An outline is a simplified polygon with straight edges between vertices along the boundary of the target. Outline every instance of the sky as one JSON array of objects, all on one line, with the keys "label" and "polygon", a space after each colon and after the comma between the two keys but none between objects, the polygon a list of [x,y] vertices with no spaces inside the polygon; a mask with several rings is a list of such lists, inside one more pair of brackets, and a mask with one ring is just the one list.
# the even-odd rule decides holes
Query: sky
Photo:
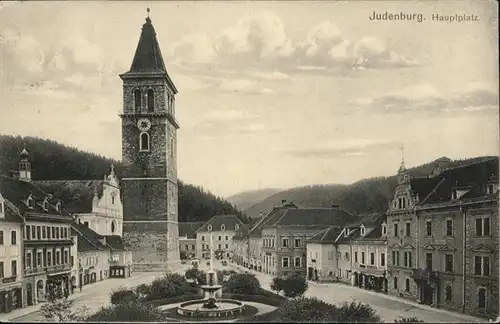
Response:
[{"label": "sky", "polygon": [[[122,82],[118,75],[129,70],[148,7],[169,75],[180,92],[176,96],[176,117],[180,125],[178,133],[178,176],[185,182],[203,186],[218,195],[227,196],[243,191],[264,188],[287,188],[311,184],[350,183],[369,177],[394,175],[403,155],[407,166],[415,166],[445,156],[455,159],[485,155],[498,155],[499,114],[498,81],[498,22],[496,1],[331,1],[280,1],[232,2],[228,1],[54,2],[0,2],[0,133],[46,138],[112,158],[121,159],[121,138]],[[377,21],[368,19],[374,13],[417,13],[426,17],[426,21]],[[474,14],[479,20],[457,23],[431,21],[433,15]]]}]

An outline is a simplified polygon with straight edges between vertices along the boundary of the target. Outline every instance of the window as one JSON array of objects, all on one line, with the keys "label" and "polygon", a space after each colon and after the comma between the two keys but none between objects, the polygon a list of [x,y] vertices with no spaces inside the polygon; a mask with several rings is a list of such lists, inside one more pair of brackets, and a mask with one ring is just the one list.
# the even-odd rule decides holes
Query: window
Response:
[{"label": "window", "polygon": [[115,221],[113,220],[111,224],[111,232],[114,233],[116,229]]},{"label": "window", "polygon": [[397,290],[398,288],[398,281],[397,277],[394,277],[393,282],[393,289]]},{"label": "window", "polygon": [[370,265],[375,265],[375,253],[371,252],[370,255]]},{"label": "window", "polygon": [[411,222],[410,224],[409,222],[405,224],[406,228],[405,226],[405,236],[409,237],[410,235],[411,237]]},{"label": "window", "polygon": [[201,236],[201,240],[204,241],[205,241],[205,237],[203,236]]},{"label": "window", "polygon": [[301,239],[295,239],[294,243],[295,241],[295,247],[297,248],[301,247]]},{"label": "window", "polygon": [[445,257],[445,272],[453,272],[453,255],[451,254],[446,254]]},{"label": "window", "polygon": [[228,236],[225,236],[225,240],[227,241],[228,240]]},{"label": "window", "polygon": [[453,220],[449,219],[447,220],[446,221],[446,236],[453,236]]},{"label": "window", "polygon": [[17,277],[17,260],[12,260],[11,263],[11,275],[15,277],[16,275]]},{"label": "window", "polygon": [[356,264],[358,261],[358,253],[356,250],[354,254],[354,260]]},{"label": "window", "polygon": [[384,224],[382,227],[382,234],[385,235],[387,234],[387,228]]},{"label": "window", "polygon": [[221,244],[218,244],[218,249],[221,250]]},{"label": "window", "polygon": [[150,147],[149,146],[149,134],[145,132],[142,132],[140,135],[140,151],[149,151]]},{"label": "window", "polygon": [[148,112],[153,112],[154,110],[154,103],[155,99],[154,97],[154,93],[153,89],[148,89],[147,94]]},{"label": "window", "polygon": [[452,301],[452,288],[450,284],[448,284],[447,286],[446,284],[445,291],[445,301],[450,302]]},{"label": "window", "polygon": [[361,252],[361,263],[360,264],[364,265],[365,263],[365,252]]},{"label": "window", "polygon": [[282,241],[282,247],[286,247],[285,248],[289,247],[289,239],[287,238],[283,238]]},{"label": "window", "polygon": [[25,265],[26,269],[30,269],[32,266],[32,260],[31,253],[27,252],[29,253],[26,253],[26,260]]},{"label": "window", "polygon": [[218,236],[218,241],[221,241],[222,239],[222,237],[220,236]]},{"label": "window", "polygon": [[61,202],[57,202],[56,206],[56,210],[57,212],[61,212]]},{"label": "window", "polygon": [[33,226],[31,228],[31,235],[33,240],[36,240],[36,228],[37,227]]},{"label": "window", "polygon": [[404,266],[410,268],[412,267],[412,252],[404,252]]},{"label": "window", "polygon": [[405,281],[405,291],[408,292],[410,291],[410,279],[407,278]]},{"label": "window", "polygon": [[30,198],[29,196],[27,200],[28,204],[28,207],[31,209],[35,208],[34,207],[34,200],[30,195]]},{"label": "window", "polygon": [[64,263],[67,264],[69,263],[69,251],[64,251]]},{"label": "window", "polygon": [[288,268],[289,266],[289,258],[287,257],[283,257],[282,260],[282,267],[284,268]]},{"label": "window", "polygon": [[490,183],[487,187],[487,194],[490,195],[494,194],[494,186],[491,184]]},{"label": "window", "polygon": [[490,274],[490,258],[487,256],[475,256],[474,259],[474,275],[479,276],[489,276]]},{"label": "window", "polygon": [[56,227],[56,239],[59,239],[60,237],[60,228],[58,227]]},{"label": "window", "polygon": [[52,264],[52,253],[51,251],[47,251],[47,262],[48,266],[51,266]]},{"label": "window", "polygon": [[[0,214],[4,214],[4,202],[0,194]],[[3,215],[2,216],[3,218]]]},{"label": "window", "polygon": [[26,227],[26,239],[29,240],[31,239],[31,227],[32,226],[28,225]]},{"label": "window", "polygon": [[223,223],[221,226],[221,230],[224,231],[225,230],[225,226]]},{"label": "window", "polygon": [[381,253],[380,264],[383,268],[385,265],[385,253]]},{"label": "window", "polygon": [[225,249],[228,249],[228,244],[225,244]]},{"label": "window", "polygon": [[51,232],[50,227],[46,227],[47,233],[47,238],[50,239],[51,239]]},{"label": "window", "polygon": [[328,258],[329,260],[333,260],[334,256],[334,252],[328,252]]},{"label": "window", "polygon": [[140,112],[141,106],[141,91],[138,89],[137,88],[134,92],[134,96],[135,110],[136,112]]},{"label": "window", "polygon": [[361,234],[361,236],[364,236],[365,234],[365,228],[362,226],[360,230]]},{"label": "window", "polygon": [[117,194],[113,193],[111,195],[112,204],[115,204],[115,195]]},{"label": "window", "polygon": [[42,228],[42,239],[46,239],[46,228],[44,225]]},{"label": "window", "polygon": [[4,278],[5,274],[4,271],[4,262],[2,261],[0,261],[0,278]]},{"label": "window", "polygon": [[61,262],[61,258],[60,251],[56,251],[56,255],[55,260],[56,265],[60,265]]},{"label": "window", "polygon": [[394,223],[393,225],[394,235],[393,233],[394,237],[398,237],[398,223]]},{"label": "window", "polygon": [[39,240],[41,239],[41,226],[37,226],[36,228],[37,236],[36,238]]},{"label": "window", "polygon": [[486,288],[484,287],[480,287],[478,290],[477,299],[478,297],[478,308],[481,309],[485,309],[486,307]]},{"label": "window", "polygon": [[47,265],[47,253],[46,249],[44,249],[43,254],[44,258],[43,256],[43,266],[46,267]]},{"label": "window", "polygon": [[295,267],[301,267],[301,257],[295,257]]},{"label": "window", "polygon": [[[56,235],[56,232],[55,227],[51,227],[52,234],[52,238],[55,239],[56,237],[55,233]],[[88,228],[89,224],[88,222],[87,222],[84,223]]]},{"label": "window", "polygon": [[426,224],[426,236],[432,236],[432,223],[431,221],[427,221]]},{"label": "window", "polygon": [[488,217],[483,217],[481,218],[476,218],[476,236],[489,236],[490,234],[490,218]]},{"label": "window", "polygon": [[432,270],[432,262],[433,264],[432,260],[433,256],[432,258],[432,253],[426,253],[426,270]]},{"label": "window", "polygon": [[42,267],[43,261],[43,259],[42,252],[37,252],[36,266],[38,267]]},{"label": "window", "polygon": [[17,232],[15,231],[11,231],[11,243],[12,245],[16,245],[17,243]]}]

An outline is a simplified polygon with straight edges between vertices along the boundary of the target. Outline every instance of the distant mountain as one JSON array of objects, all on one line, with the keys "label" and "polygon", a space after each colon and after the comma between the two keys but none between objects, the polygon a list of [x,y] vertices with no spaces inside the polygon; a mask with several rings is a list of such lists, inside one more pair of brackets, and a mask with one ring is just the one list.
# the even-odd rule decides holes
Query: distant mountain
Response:
[{"label": "distant mountain", "polygon": [[253,205],[258,203],[268,197],[278,192],[282,191],[282,189],[268,188],[264,188],[266,189],[261,189],[249,191],[242,192],[231,196],[225,199],[235,206],[240,210],[244,210],[249,207]]},{"label": "distant mountain", "polygon": [[[123,164],[119,161],[66,146],[55,141],[33,137],[28,137],[0,135],[0,174],[9,174],[9,170],[17,170],[17,165],[19,161],[19,153],[24,146],[30,153],[29,159],[32,164],[32,174],[33,180],[101,180],[105,174],[109,173],[111,164],[115,165],[115,172],[119,178],[123,171]],[[208,221],[214,214],[235,214],[245,223],[251,222],[243,213],[226,200],[213,194],[209,191],[201,187],[184,183],[178,180],[179,188],[178,192],[179,198],[179,222],[189,222]],[[74,188],[69,186],[51,188],[64,200]],[[81,188],[80,195],[93,197],[93,191],[89,188]]]},{"label": "distant mountain", "polygon": [[[246,215],[251,218],[259,217],[261,213],[268,213],[273,207],[281,205],[282,200],[291,201],[300,206],[307,207],[328,207],[334,204],[338,204],[343,208],[355,214],[373,212],[385,212],[397,183],[396,175],[388,177],[379,177],[361,180],[350,185],[334,184],[317,185],[298,187],[286,190],[276,193],[253,205],[245,210]],[[489,158],[492,157],[479,157],[452,161],[444,156],[434,161],[414,168],[410,168],[410,174],[415,177],[429,176],[438,165],[442,168],[451,168]]]}]

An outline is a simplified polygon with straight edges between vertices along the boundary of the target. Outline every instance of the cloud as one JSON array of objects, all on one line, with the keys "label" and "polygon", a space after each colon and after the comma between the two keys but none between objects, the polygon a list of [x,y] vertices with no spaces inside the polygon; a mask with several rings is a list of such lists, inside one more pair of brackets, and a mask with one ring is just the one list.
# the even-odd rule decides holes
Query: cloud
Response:
[{"label": "cloud", "polygon": [[12,77],[21,77],[19,70],[30,75],[37,75],[42,71],[45,60],[45,56],[41,44],[33,37],[11,28],[5,28],[0,34],[0,46],[2,47],[3,61],[3,69],[2,73]]},{"label": "cloud", "polygon": [[373,98],[360,98],[357,102],[358,106],[368,109],[377,111],[394,113],[411,111],[418,112],[446,112],[469,111],[483,111],[487,110],[493,112],[497,111],[499,102],[498,93],[493,86],[486,84],[474,82],[467,85],[462,90],[452,94],[448,93],[443,93],[434,87],[428,84],[423,84],[405,88],[399,91],[386,94]]},{"label": "cloud", "polygon": [[271,88],[262,87],[259,82],[254,81],[245,79],[224,79],[219,85],[219,89],[223,91],[229,92],[233,92],[245,94],[250,94],[271,95],[276,94],[274,90],[270,89]]},{"label": "cloud", "polygon": [[[240,19],[236,25],[222,30],[213,37],[201,34],[185,36],[173,46],[173,54],[174,60],[181,68],[213,73],[212,66],[216,65],[220,68],[227,68],[236,67],[246,69],[259,69],[264,72],[272,69],[279,73],[296,70],[316,72],[330,70],[339,70],[343,71],[410,67],[420,65],[417,61],[388,49],[382,41],[374,37],[363,37],[356,41],[346,39],[334,21],[325,21],[311,27],[304,39],[295,41],[290,38],[280,17],[270,12],[260,12]],[[254,72],[253,77],[260,78]]]},{"label": "cloud", "polygon": [[401,143],[393,141],[378,139],[368,139],[361,138],[357,139],[347,139],[321,143],[313,147],[303,148],[282,149],[278,149],[279,152],[297,158],[340,158],[359,157],[369,155],[378,150],[382,150],[392,148],[396,148]]}]

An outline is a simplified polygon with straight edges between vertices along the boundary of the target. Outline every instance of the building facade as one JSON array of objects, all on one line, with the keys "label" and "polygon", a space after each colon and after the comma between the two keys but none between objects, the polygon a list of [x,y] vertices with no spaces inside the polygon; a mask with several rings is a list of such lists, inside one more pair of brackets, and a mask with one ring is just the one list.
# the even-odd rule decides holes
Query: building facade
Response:
[{"label": "building facade", "polygon": [[337,246],[334,244],[337,238],[343,230],[341,227],[330,227],[313,236],[313,237],[307,240],[307,276],[308,280],[323,281],[333,281],[338,268],[337,263]]},{"label": "building facade", "polygon": [[196,244],[197,246],[196,232],[202,225],[203,227],[204,222],[179,222],[179,241],[180,259],[195,259],[200,257],[197,255],[197,251]]},{"label": "building facade", "polygon": [[213,243],[213,248],[215,253],[215,257],[219,259],[232,259],[234,248],[233,243],[234,245],[233,237],[240,231],[246,228],[246,225],[235,215],[215,215],[198,229],[196,231],[196,241],[197,255],[201,259],[209,259],[210,257],[211,246]]},{"label": "building facade", "polygon": [[22,217],[17,208],[3,197],[0,190],[0,313],[8,313],[15,309],[23,307],[23,277],[22,265],[23,257],[22,234]]},{"label": "building facade", "polygon": [[177,130],[179,126],[175,118],[175,97],[177,89],[167,73],[154,28],[148,16],[144,25],[130,70],[120,76],[123,82],[123,111],[120,116],[122,121],[122,159],[125,169],[121,184],[123,196],[124,239],[133,254],[134,264],[143,260],[164,263],[167,268],[178,267],[180,262],[178,238],[179,234],[178,225],[177,139]]}]

